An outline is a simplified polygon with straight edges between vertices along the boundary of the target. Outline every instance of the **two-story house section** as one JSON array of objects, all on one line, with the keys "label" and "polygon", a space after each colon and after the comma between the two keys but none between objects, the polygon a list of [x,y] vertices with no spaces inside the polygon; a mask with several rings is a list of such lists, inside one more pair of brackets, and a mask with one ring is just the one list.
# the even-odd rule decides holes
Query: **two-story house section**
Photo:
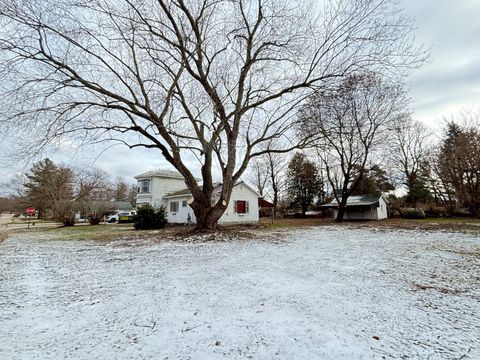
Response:
[{"label": "two-story house section", "polygon": [[167,206],[167,201],[164,199],[165,195],[174,191],[185,189],[186,185],[183,176],[178,172],[170,170],[157,170],[153,171],[149,171],[136,176],[134,177],[137,181],[137,207],[147,203],[156,206]]}]

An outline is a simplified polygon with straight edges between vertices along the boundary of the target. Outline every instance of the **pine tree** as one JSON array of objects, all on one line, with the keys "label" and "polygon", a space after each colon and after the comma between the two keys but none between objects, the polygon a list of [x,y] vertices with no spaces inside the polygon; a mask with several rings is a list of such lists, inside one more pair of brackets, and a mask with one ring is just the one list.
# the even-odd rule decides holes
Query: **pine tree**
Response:
[{"label": "pine tree", "polygon": [[27,181],[24,185],[26,190],[25,196],[29,205],[35,207],[38,211],[38,218],[44,218],[48,215],[52,215],[56,217],[66,225],[73,225],[74,221],[74,213],[75,207],[73,195],[73,189],[74,175],[72,170],[68,167],[55,165],[50,159],[47,158],[34,164],[28,174],[26,175]]},{"label": "pine tree", "polygon": [[288,192],[288,196],[293,206],[301,208],[303,217],[310,206],[311,206],[314,199],[320,192],[321,184],[318,173],[318,170],[315,164],[307,159],[305,155],[300,153],[296,153],[291,160],[288,166],[287,174]]},{"label": "pine tree", "polygon": [[48,212],[53,209],[54,199],[54,193],[55,189],[53,187],[55,175],[57,168],[53,162],[47,158],[34,164],[28,174],[26,175],[27,181],[24,185],[26,189],[26,198],[29,205],[35,207],[37,210],[38,218],[44,218]]}]

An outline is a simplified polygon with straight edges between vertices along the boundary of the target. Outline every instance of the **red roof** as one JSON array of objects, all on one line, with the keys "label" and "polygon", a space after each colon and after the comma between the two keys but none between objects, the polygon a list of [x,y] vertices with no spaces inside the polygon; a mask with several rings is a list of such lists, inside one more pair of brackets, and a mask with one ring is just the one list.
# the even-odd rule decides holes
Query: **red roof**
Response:
[{"label": "red roof", "polygon": [[258,203],[259,207],[269,208],[273,208],[274,206],[274,204],[259,197],[258,199]]}]

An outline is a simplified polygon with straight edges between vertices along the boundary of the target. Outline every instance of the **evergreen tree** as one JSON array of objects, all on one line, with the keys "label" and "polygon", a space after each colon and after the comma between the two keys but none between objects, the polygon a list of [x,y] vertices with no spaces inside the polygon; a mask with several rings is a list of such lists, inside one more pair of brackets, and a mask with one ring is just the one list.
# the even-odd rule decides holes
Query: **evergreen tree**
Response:
[{"label": "evergreen tree", "polygon": [[49,159],[47,158],[34,164],[28,174],[26,175],[27,181],[24,185],[26,190],[25,196],[27,203],[37,209],[38,218],[44,218],[47,212],[53,210],[54,198],[54,180],[57,169],[56,165]]},{"label": "evergreen tree", "polygon": [[311,206],[314,199],[320,192],[321,184],[318,173],[318,170],[315,164],[307,159],[305,155],[300,153],[296,153],[289,163],[287,172],[288,194],[289,199],[294,207],[301,208],[303,217],[310,206]]},{"label": "evergreen tree", "polygon": [[453,211],[453,204],[457,203],[469,211],[471,215],[480,216],[480,158],[478,155],[480,152],[480,131],[476,128],[462,127],[451,121],[447,126],[440,150],[438,156],[438,175],[443,186],[443,191],[447,196],[449,205],[448,210]]},{"label": "evergreen tree", "polygon": [[28,206],[32,206],[38,209],[38,218],[44,218],[49,214],[55,216],[66,225],[73,225],[75,207],[73,193],[74,173],[70,168],[56,165],[49,159],[47,158],[34,164],[29,172],[26,176],[27,181],[24,185],[26,191],[25,196]]},{"label": "evergreen tree", "polygon": [[352,191],[351,195],[355,195],[370,194],[378,195],[395,189],[387,174],[387,172],[378,165],[374,165],[369,169],[367,169],[362,177],[358,183],[356,188]]}]

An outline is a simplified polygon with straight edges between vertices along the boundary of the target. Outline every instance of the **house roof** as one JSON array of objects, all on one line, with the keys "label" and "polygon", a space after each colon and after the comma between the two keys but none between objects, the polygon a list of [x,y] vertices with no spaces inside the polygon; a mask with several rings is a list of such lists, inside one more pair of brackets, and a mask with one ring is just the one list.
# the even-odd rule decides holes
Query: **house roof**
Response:
[{"label": "house roof", "polygon": [[[183,197],[187,197],[191,196],[191,191],[187,188],[180,190],[171,192],[166,194],[163,198]],[[221,190],[221,183],[213,183],[213,193],[219,193]],[[248,188],[252,191],[258,196],[258,194],[254,189],[244,182],[240,181],[241,182],[237,182],[234,186],[235,187],[241,184],[245,185]]]},{"label": "house roof", "polygon": [[107,201],[95,200],[88,203],[88,206],[92,211],[105,209],[114,210],[133,210],[133,208],[130,202],[126,201]]},{"label": "house roof", "polygon": [[[369,206],[377,204],[379,201],[383,196],[382,194],[378,195],[367,194],[363,194],[361,195],[354,195],[350,196],[347,200],[347,207],[350,206]],[[335,198],[333,201],[327,204],[322,205],[322,207],[338,207],[338,203]]]},{"label": "house roof", "polygon": [[263,198],[259,197],[258,199],[258,203],[259,207],[267,208],[271,208],[275,207],[274,204],[268,201]]},{"label": "house roof", "polygon": [[179,172],[170,170],[158,169],[160,170],[148,171],[146,172],[141,174],[134,177],[136,179],[146,178],[153,177],[159,177],[168,178],[181,179],[183,180],[184,178]]},{"label": "house roof", "polygon": [[170,192],[165,195],[164,198],[178,197],[185,196],[191,196],[191,191],[187,188],[185,189],[184,189],[177,191]]}]

